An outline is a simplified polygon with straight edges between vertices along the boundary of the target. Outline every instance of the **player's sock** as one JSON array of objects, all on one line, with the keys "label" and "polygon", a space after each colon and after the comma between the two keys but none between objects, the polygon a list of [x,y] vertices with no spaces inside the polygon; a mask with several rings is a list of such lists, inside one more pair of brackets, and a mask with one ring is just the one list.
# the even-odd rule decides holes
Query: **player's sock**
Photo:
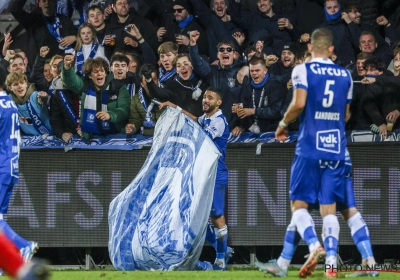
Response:
[{"label": "player's sock", "polygon": [[326,263],[327,265],[331,265],[333,267],[337,267],[337,254],[338,240],[340,228],[338,220],[336,216],[331,214],[326,216],[323,219],[323,227],[324,247],[326,251]]},{"label": "player's sock", "polygon": [[315,231],[314,222],[312,218],[306,209],[299,209],[295,211],[294,211],[292,216],[292,220],[296,226],[297,230],[301,237],[307,244],[309,248],[310,252],[312,252],[316,249],[321,246]]},{"label": "player's sock", "polygon": [[210,223],[207,224],[206,237],[206,241],[210,243],[215,249],[217,252],[217,242],[215,233],[213,225]]},{"label": "player's sock", "polygon": [[4,233],[0,233],[0,248],[1,246],[0,255],[0,267],[4,269],[7,273],[9,275],[12,277],[16,277],[17,274],[19,269],[23,266],[24,262],[21,256],[20,255],[19,251],[12,242],[7,237]]},{"label": "player's sock", "polygon": [[10,227],[6,221],[2,220],[0,220],[0,231],[2,231],[15,245],[19,249],[29,246],[29,242],[20,236]]},{"label": "player's sock", "polygon": [[351,234],[353,238],[354,242],[358,249],[362,257],[362,260],[369,260],[366,262],[370,265],[374,265],[376,263],[374,258],[370,239],[369,235],[369,231],[367,225],[364,221],[360,213],[358,212],[348,220],[347,223],[351,231]]},{"label": "player's sock", "polygon": [[288,269],[294,253],[301,239],[300,235],[297,231],[297,230],[292,218],[291,222],[288,227],[285,235],[283,249],[280,256],[277,261],[278,266],[282,269],[284,270]]},{"label": "player's sock", "polygon": [[[217,229],[216,230],[215,232],[217,240],[217,248],[216,261],[220,267],[225,267],[225,255],[227,247],[228,234],[228,230],[227,225]],[[222,264],[223,262],[223,266],[220,265],[220,263]]]}]

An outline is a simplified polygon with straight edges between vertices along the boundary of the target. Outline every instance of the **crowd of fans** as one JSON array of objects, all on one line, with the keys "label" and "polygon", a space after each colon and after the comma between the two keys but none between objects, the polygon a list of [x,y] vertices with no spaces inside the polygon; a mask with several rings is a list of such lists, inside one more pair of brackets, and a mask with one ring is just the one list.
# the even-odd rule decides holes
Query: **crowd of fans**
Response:
[{"label": "crowd of fans", "polygon": [[[25,29],[28,37],[23,49],[12,48],[13,39],[10,34],[5,34],[0,64],[9,71],[5,87],[18,107],[22,131],[26,135],[53,134],[67,143],[75,133],[89,140],[93,135],[119,133],[141,133],[152,136],[156,122],[162,112],[152,100],[171,101],[196,116],[202,115],[202,95],[209,86],[219,88],[224,94],[224,102],[220,107],[228,122],[231,133],[236,136],[246,131],[257,133],[275,130],[291,100],[292,94],[291,72],[294,66],[310,59],[307,47],[312,31],[322,27],[331,30],[334,36],[334,52],[331,59],[351,72],[354,82],[354,90],[351,114],[347,129],[369,130],[382,135],[400,126],[400,62],[400,2],[391,0],[237,0],[233,1],[223,0],[80,0],[37,0],[37,10],[27,12],[24,8],[27,0],[14,0],[8,10]],[[297,122],[290,124],[290,130],[297,130]]]}]

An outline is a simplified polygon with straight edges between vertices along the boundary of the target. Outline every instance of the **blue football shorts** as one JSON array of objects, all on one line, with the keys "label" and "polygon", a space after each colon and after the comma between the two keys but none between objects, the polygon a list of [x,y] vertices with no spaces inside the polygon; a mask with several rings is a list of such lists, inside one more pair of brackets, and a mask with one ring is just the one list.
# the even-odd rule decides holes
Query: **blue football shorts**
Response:
[{"label": "blue football shorts", "polygon": [[211,210],[210,215],[211,217],[216,216],[220,216],[224,215],[225,203],[225,196],[227,184],[216,184],[214,188],[214,192]]},{"label": "blue football shorts", "polygon": [[12,193],[14,185],[6,185],[2,184],[0,190],[0,214],[6,214],[8,208],[10,197]]},{"label": "blue football shorts", "polygon": [[290,190],[290,201],[298,200],[313,204],[319,203],[324,205],[328,204],[332,204],[336,202],[345,202],[345,160],[321,160],[309,159],[296,155],[295,156],[291,169]]}]

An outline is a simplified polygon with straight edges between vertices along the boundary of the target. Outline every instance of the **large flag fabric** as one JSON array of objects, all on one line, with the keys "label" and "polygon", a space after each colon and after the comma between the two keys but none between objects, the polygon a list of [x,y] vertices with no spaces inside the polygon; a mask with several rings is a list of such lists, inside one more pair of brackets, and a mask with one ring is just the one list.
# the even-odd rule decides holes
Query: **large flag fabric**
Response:
[{"label": "large flag fabric", "polygon": [[179,111],[169,107],[162,115],[155,128],[154,141],[148,156],[142,168],[130,185],[124,190],[111,202],[109,210],[109,252],[111,261],[117,270],[193,270],[200,255],[204,242],[207,223],[211,207],[218,163],[219,152],[210,138],[206,135],[201,127]]}]

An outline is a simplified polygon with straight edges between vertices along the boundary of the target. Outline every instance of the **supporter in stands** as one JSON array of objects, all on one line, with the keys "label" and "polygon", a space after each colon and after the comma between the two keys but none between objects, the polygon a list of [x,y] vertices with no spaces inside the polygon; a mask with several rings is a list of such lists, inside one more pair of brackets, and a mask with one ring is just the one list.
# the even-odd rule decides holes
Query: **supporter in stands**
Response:
[{"label": "supporter in stands", "polygon": [[[358,115],[355,129],[367,129],[371,126],[371,131],[380,135],[381,138],[386,139],[388,135],[387,130],[387,124],[390,122],[392,126],[396,121],[399,115],[400,103],[400,96],[393,87],[387,86],[382,86],[375,84],[370,84],[367,88],[362,100],[362,107]],[[385,69],[384,61],[374,57],[365,61],[364,66],[367,75],[371,77],[382,75]],[[392,127],[396,128],[400,126],[398,122]]]},{"label": "supporter in stands", "polygon": [[287,91],[286,85],[280,82],[268,73],[268,69],[263,59],[254,56],[250,61],[250,73],[252,80],[251,84],[244,85],[242,89],[242,99],[243,107],[239,107],[233,106],[232,112],[236,113],[242,120],[242,124],[245,129],[257,134],[264,132],[273,131],[276,127],[281,117],[281,108],[285,99]]},{"label": "supporter in stands", "polygon": [[85,61],[89,58],[95,58],[99,57],[103,58],[108,61],[108,60],[105,56],[104,47],[98,43],[96,35],[96,31],[94,27],[89,23],[83,23],[78,30],[77,37],[77,41],[75,47],[75,52],[76,56],[75,67],[76,71],[83,76],[83,65]]},{"label": "supporter in stands", "polygon": [[371,54],[380,59],[384,62],[386,67],[388,66],[393,58],[393,52],[389,45],[385,43],[381,46],[378,49],[378,45],[375,39],[375,37],[373,33],[368,31],[365,31],[360,34],[359,41],[359,47],[362,52],[370,53]]},{"label": "supporter in stands", "polygon": [[38,3],[42,13],[31,14],[27,13],[23,10],[26,0],[16,0],[10,5],[10,10],[15,19],[25,28],[28,37],[27,46],[27,56],[30,62],[34,61],[42,46],[47,46],[51,49],[49,55],[52,56],[58,53],[62,53],[67,52],[72,53],[74,44],[76,40],[76,30],[70,18],[62,15],[56,14],[56,0],[39,0]]},{"label": "supporter in stands", "polygon": [[362,52],[357,55],[356,66],[355,71],[353,71],[352,75],[354,83],[353,84],[353,97],[352,102],[350,105],[350,118],[346,124],[346,129],[349,130],[355,129],[358,114],[362,107],[362,102],[367,86],[358,82],[363,79],[366,74],[366,70],[364,66],[365,61],[373,57],[371,54]]},{"label": "supporter in stands", "polygon": [[135,73],[129,72],[129,59],[127,56],[120,54],[116,54],[112,56],[111,61],[111,70],[114,76],[114,79],[119,80],[126,86],[131,99],[135,94],[136,94],[139,89],[140,85],[140,78]]},{"label": "supporter in stands", "polygon": [[[81,130],[85,139],[89,139],[95,134],[105,135],[114,133],[125,132],[125,126],[128,120],[129,115],[130,97],[125,85],[121,82],[113,78],[113,74],[109,72],[109,66],[107,61],[102,58],[88,59],[85,63],[83,69],[85,77],[81,77],[76,74],[73,68],[74,56],[68,54],[64,59],[64,65],[62,71],[62,78],[66,88],[80,95],[81,99],[81,107],[80,111],[81,121]],[[101,101],[97,102],[97,99],[101,99]]]},{"label": "supporter in stands", "polygon": [[[132,97],[130,107],[130,114],[129,121],[125,128],[126,134],[132,134],[141,133],[147,136],[153,136],[154,130],[155,125],[161,114],[165,110],[159,109],[157,105],[151,101],[151,95],[147,86],[147,83],[141,70],[139,74],[142,80],[140,88],[138,94]],[[141,69],[144,71],[151,71],[151,77],[155,85],[157,85],[159,81],[158,81],[156,69],[150,64],[145,65],[147,66]]]},{"label": "supporter in stands", "polygon": [[[46,77],[43,75],[45,62],[50,50],[47,46],[45,46],[40,48],[40,52],[35,61],[31,75],[31,80],[35,81],[35,86],[37,90],[47,92],[51,96],[56,86],[59,81],[59,77],[61,73],[59,71],[58,64],[63,60],[63,56],[59,55],[53,56],[50,61],[50,72],[53,77],[52,81],[48,81]],[[61,86],[57,86],[60,88]]]},{"label": "supporter in stands", "polygon": [[102,8],[100,6],[96,5],[92,5],[87,9],[86,14],[87,12],[88,23],[89,23],[95,28],[96,32],[97,41],[102,45],[104,44],[105,30],[105,21],[104,12]]},{"label": "supporter in stands", "polygon": [[159,46],[158,51],[158,56],[159,54],[161,64],[159,76],[159,85],[160,87],[164,87],[173,81],[177,75],[176,70],[173,63],[177,54],[178,54],[178,48],[179,48],[177,44],[172,42],[164,42]]},{"label": "supporter in stands", "polygon": [[[125,54],[128,58],[129,60],[128,71],[132,73],[138,74],[138,72],[142,64],[140,56],[136,53],[128,51],[125,52]],[[153,50],[152,52],[153,56],[155,57]]]},{"label": "supporter in stands", "polygon": [[[8,37],[6,33],[4,40],[3,49],[4,56],[0,63],[6,70],[7,68],[9,73],[11,69],[11,68],[15,68],[11,71],[20,70],[25,72],[22,73],[25,73],[29,78],[30,76],[30,68],[28,64],[29,61],[27,57],[25,52],[20,49],[9,50],[9,46],[12,41],[10,33]],[[14,61],[15,55],[19,55],[22,59],[22,63],[20,60]],[[10,65],[12,61],[14,65]]]},{"label": "supporter in stands", "polygon": [[5,58],[3,61],[7,62],[7,60],[9,64],[7,68],[7,69],[9,73],[16,72],[26,73],[26,66],[24,62],[24,58],[20,55],[16,53],[12,50],[8,50]]},{"label": "supporter in stands", "polygon": [[[290,44],[285,44],[282,51],[280,60],[277,62],[271,65],[266,65],[270,67],[268,67],[268,73],[274,76],[280,81],[285,84],[286,84],[290,81],[292,71],[295,63],[295,57],[298,51],[296,46],[295,43],[288,43]],[[268,59],[267,62],[268,64]]]},{"label": "supporter in stands", "polygon": [[[198,19],[205,28],[209,44],[210,62],[217,60],[217,55],[218,53],[215,47],[219,42],[224,41],[231,41],[235,44],[235,49],[239,51],[241,44],[236,40],[232,37],[239,38],[244,38],[244,31],[231,21],[231,17],[227,13],[228,5],[228,0],[214,0],[210,1],[211,9],[206,5],[204,1],[194,0],[190,0]],[[195,30],[201,31],[197,29],[192,29]],[[243,33],[243,36],[239,35]]]},{"label": "supporter in stands", "polygon": [[21,131],[26,135],[38,135],[51,134],[51,129],[49,115],[47,107],[47,102],[48,94],[45,92],[32,91],[32,87],[28,88],[28,81],[25,74],[18,72],[12,72],[7,76],[6,83],[7,88],[12,92],[11,96],[18,108],[18,114],[20,122]]},{"label": "supporter in stands", "polygon": [[[175,0],[173,4],[173,8],[176,24],[175,22],[173,33],[169,30],[162,29],[157,31],[157,34],[159,42],[171,41],[175,41],[179,46],[179,53],[188,53],[189,36],[189,32],[195,30],[199,31],[202,35],[199,39],[198,47],[199,49],[199,53],[202,55],[208,56],[209,50],[207,35],[202,26],[198,21],[198,19],[193,16],[193,12],[190,3],[186,0]],[[171,38],[172,34],[174,35],[174,38]]]},{"label": "supporter in stands", "polygon": [[193,68],[188,54],[178,54],[175,59],[174,62],[178,76],[170,83],[169,83],[163,88],[158,87],[153,81],[151,75],[151,71],[145,67],[142,67],[141,72],[146,80],[142,82],[147,84],[150,95],[158,99],[162,102],[170,101],[196,116],[202,115],[202,98],[205,91],[208,87],[208,83],[201,79],[197,74],[193,72]]},{"label": "supporter in stands", "polygon": [[326,20],[316,28],[326,28],[330,30],[333,34],[333,39],[334,49],[336,54],[338,58],[341,62],[342,66],[346,67],[355,61],[354,50],[358,47],[355,42],[351,40],[351,35],[346,23],[342,20],[341,15],[342,10],[338,0],[324,0],[325,4],[324,8]]},{"label": "supporter in stands", "polygon": [[43,75],[48,82],[51,82],[53,79],[54,78],[51,72],[51,70],[50,59],[46,59],[45,62],[43,70]]},{"label": "supporter in stands", "polygon": [[223,41],[219,43],[217,47],[218,51],[218,57],[219,61],[218,65],[210,65],[200,57],[197,45],[197,40],[200,35],[198,31],[192,31],[190,34],[190,44],[189,48],[190,60],[193,66],[193,70],[197,73],[208,83],[213,87],[218,88],[225,94],[224,103],[222,103],[220,108],[227,119],[231,133],[236,136],[240,135],[244,130],[240,125],[239,120],[236,114],[232,114],[232,107],[234,103],[239,103],[242,84],[248,80],[248,66],[243,66],[238,61],[234,60],[234,47],[233,43]]},{"label": "supporter in stands", "polygon": [[273,54],[279,55],[281,52],[285,44],[300,39],[301,33],[296,25],[294,19],[286,14],[275,14],[272,8],[272,0],[261,0],[257,1],[258,11],[254,12],[247,10],[240,9],[237,3],[231,3],[229,10],[232,22],[245,30],[249,30],[249,38],[259,31],[264,29],[268,29],[269,35],[273,40],[272,44]]},{"label": "supporter in stands", "polygon": [[[110,57],[114,50],[118,48],[124,50],[133,51],[131,50],[139,51],[137,39],[124,31],[125,27],[131,24],[133,24],[140,30],[143,37],[150,45],[154,51],[157,47],[156,36],[150,21],[138,15],[134,9],[130,9],[127,0],[113,0],[113,9],[114,13],[112,13],[109,20],[106,24],[106,35],[104,39],[107,57]],[[115,35],[115,38],[112,39],[110,35]]]}]

